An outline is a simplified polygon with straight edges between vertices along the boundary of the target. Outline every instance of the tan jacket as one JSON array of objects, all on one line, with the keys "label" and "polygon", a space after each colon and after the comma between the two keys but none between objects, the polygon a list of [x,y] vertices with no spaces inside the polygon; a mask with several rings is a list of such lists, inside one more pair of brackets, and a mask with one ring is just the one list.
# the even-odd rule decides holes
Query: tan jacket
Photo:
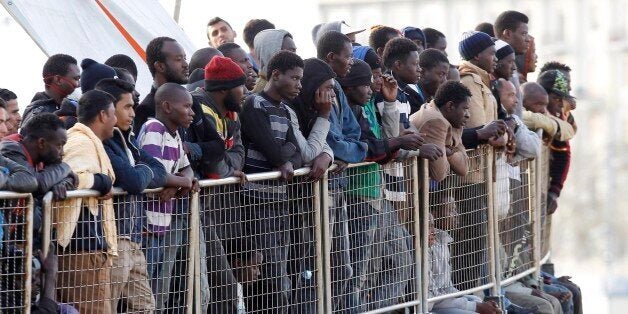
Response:
[{"label": "tan jacket", "polygon": [[[69,165],[73,172],[77,174],[79,179],[77,189],[90,189],[94,183],[94,174],[101,173],[110,177],[113,183],[116,179],[108,156],[101,141],[88,126],[77,122],[68,132],[67,142],[64,148],[63,162]],[[82,206],[87,206],[93,216],[98,216],[99,200],[93,196],[84,198],[73,198],[60,202],[60,208],[53,210],[53,222],[55,223],[59,245],[65,248],[69,243],[76,227]],[[115,215],[112,199],[102,200],[102,219],[104,236],[107,242],[108,249],[107,254],[117,255],[117,231],[115,221]]]},{"label": "tan jacket", "polygon": [[464,61],[459,67],[461,79],[460,82],[470,90],[472,95],[469,102],[470,117],[466,125],[467,128],[472,128],[485,125],[486,124],[497,119],[497,102],[490,89],[490,78],[488,73],[468,61]]},{"label": "tan jacket", "polygon": [[561,141],[566,141],[572,139],[575,135],[575,131],[571,124],[563,120],[548,114],[536,113],[530,111],[524,110],[522,114],[522,120],[527,127],[531,130],[541,129],[553,139]]},{"label": "tan jacket", "polygon": [[442,181],[449,174],[450,168],[456,175],[465,176],[468,170],[468,157],[461,139],[462,133],[462,129],[454,129],[451,125],[444,117],[433,101],[423,105],[420,110],[410,116],[409,120],[412,128],[416,129],[420,133],[425,134],[425,142],[435,144],[445,153],[447,147],[453,147],[454,153],[448,157],[444,155],[436,160],[429,162],[429,174],[431,178],[437,181]]}]

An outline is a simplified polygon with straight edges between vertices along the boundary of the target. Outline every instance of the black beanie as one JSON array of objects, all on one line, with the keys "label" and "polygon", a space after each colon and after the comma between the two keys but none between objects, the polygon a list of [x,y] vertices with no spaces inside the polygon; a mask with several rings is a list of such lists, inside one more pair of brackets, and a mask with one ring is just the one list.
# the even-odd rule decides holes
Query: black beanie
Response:
[{"label": "black beanie", "polygon": [[354,62],[348,74],[344,77],[338,80],[342,87],[370,86],[372,81],[372,76],[371,67],[367,63],[363,61],[358,59],[354,59]]},{"label": "black beanie", "polygon": [[312,104],[317,89],[326,81],[336,77],[336,75],[330,66],[322,60],[315,58],[311,58],[304,60],[304,65],[301,94],[300,97],[304,104]]},{"label": "black beanie", "polygon": [[81,61],[81,66],[82,70],[80,82],[82,94],[88,91],[93,90],[98,82],[103,79],[108,78],[112,78],[116,77],[116,73],[114,69],[104,64],[99,63],[91,59],[87,58]]}]

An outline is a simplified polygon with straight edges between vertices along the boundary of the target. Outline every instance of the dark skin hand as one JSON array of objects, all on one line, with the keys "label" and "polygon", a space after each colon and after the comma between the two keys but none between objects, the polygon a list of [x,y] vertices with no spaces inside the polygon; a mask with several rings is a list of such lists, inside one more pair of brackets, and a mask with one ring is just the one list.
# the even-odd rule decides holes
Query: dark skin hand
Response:
[{"label": "dark skin hand", "polygon": [[494,301],[487,301],[489,302],[478,303],[476,306],[476,311],[477,313],[486,314],[503,313],[502,312]]},{"label": "dark skin hand", "polygon": [[67,197],[67,190],[66,185],[62,182],[53,186],[51,190],[53,193],[53,199],[56,200],[65,200]]},{"label": "dark skin hand", "polygon": [[563,303],[569,300],[572,296],[571,292],[550,292],[552,293],[547,293],[555,297],[562,303]]},{"label": "dark skin hand", "polygon": [[319,180],[323,176],[325,172],[329,167],[332,160],[330,156],[326,153],[320,153],[312,162],[310,174],[310,179],[314,181]]},{"label": "dark skin hand", "polygon": [[487,140],[500,137],[506,132],[507,124],[502,120],[496,120],[489,123],[480,129],[476,131],[479,139],[482,140]]},{"label": "dark skin hand", "polygon": [[[191,192],[196,192],[200,191],[200,187],[197,179],[193,177],[192,181],[192,185],[188,188],[183,188],[179,189],[177,193],[176,192],[175,197],[182,197],[186,196]],[[182,173],[180,176],[184,176]]]},{"label": "dark skin hand", "polygon": [[107,200],[113,198],[114,194],[113,196],[113,188],[111,188],[107,193],[97,198],[99,200]]},{"label": "dark skin hand", "polygon": [[234,177],[238,177],[240,180],[240,184],[243,185],[244,185],[247,180],[246,175],[244,172],[237,170],[235,170],[233,174]]},{"label": "dark skin hand", "polygon": [[443,156],[443,152],[437,145],[430,143],[428,143],[421,146],[419,152],[419,157],[422,158],[426,159],[430,161],[434,161]]},{"label": "dark skin hand", "polygon": [[381,92],[383,96],[385,101],[389,102],[393,102],[396,100],[398,91],[398,84],[396,80],[394,79],[392,75],[386,74],[382,76],[383,82],[381,90]]},{"label": "dark skin hand", "polygon": [[420,148],[424,143],[424,139],[422,135],[415,132],[411,130],[403,130],[400,135],[394,142],[394,146],[398,145],[401,148],[407,150],[416,150]]},{"label": "dark skin hand", "polygon": [[334,174],[339,174],[343,172],[348,167],[348,163],[345,162],[341,160],[335,160],[334,163],[335,164],[337,165],[337,168],[330,173]]},{"label": "dark skin hand", "polygon": [[168,201],[175,197],[175,196],[179,190],[179,188],[177,187],[166,187],[160,192],[159,193],[159,198],[164,201]]},{"label": "dark skin hand", "polygon": [[281,174],[280,179],[283,181],[291,181],[294,175],[294,171],[293,166],[291,162],[287,162],[277,168]]},{"label": "dark skin hand", "polygon": [[319,116],[323,118],[328,119],[331,111],[332,105],[332,101],[333,97],[331,92],[320,88],[316,90],[315,95],[314,108],[317,112]]},{"label": "dark skin hand", "polygon": [[447,146],[445,147],[446,151],[446,156],[449,157],[453,155],[454,153],[454,148],[450,146]]}]

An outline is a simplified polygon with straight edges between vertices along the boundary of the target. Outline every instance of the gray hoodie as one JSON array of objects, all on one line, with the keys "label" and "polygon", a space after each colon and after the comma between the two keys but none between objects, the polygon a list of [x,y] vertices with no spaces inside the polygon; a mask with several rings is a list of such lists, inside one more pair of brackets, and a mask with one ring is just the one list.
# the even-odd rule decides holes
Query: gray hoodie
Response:
[{"label": "gray hoodie", "polygon": [[293,37],[290,33],[284,30],[278,29],[268,29],[262,31],[255,36],[254,41],[254,48],[255,54],[260,61],[259,68],[259,72],[260,76],[266,76],[266,69],[271,58],[279,51],[280,51],[282,46],[284,37],[288,36]]}]

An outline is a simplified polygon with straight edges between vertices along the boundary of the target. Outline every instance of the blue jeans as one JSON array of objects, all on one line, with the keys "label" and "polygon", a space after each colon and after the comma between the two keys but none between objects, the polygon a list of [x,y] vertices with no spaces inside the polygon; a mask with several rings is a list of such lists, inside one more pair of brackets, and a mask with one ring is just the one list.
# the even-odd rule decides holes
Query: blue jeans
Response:
[{"label": "blue jeans", "polygon": [[[543,291],[549,294],[550,293],[567,293],[571,291],[567,288],[561,285],[555,284],[544,284],[543,287]],[[561,305],[564,314],[573,314],[574,310],[573,297],[568,299],[569,300],[562,302],[561,300]]]},{"label": "blue jeans", "polygon": [[[157,312],[163,311],[167,306],[166,304],[170,298],[181,306],[184,306],[185,295],[181,296],[178,294],[170,295],[172,277],[182,277],[186,274],[174,274],[174,271],[180,273],[184,267],[179,267],[187,263],[187,257],[181,256],[177,257],[179,251],[186,251],[188,243],[188,214],[173,214],[169,231],[162,235],[148,234],[143,239],[143,247],[145,251],[151,288],[155,296]],[[175,288],[177,292],[185,292]],[[180,300],[173,300],[176,298]]]}]

